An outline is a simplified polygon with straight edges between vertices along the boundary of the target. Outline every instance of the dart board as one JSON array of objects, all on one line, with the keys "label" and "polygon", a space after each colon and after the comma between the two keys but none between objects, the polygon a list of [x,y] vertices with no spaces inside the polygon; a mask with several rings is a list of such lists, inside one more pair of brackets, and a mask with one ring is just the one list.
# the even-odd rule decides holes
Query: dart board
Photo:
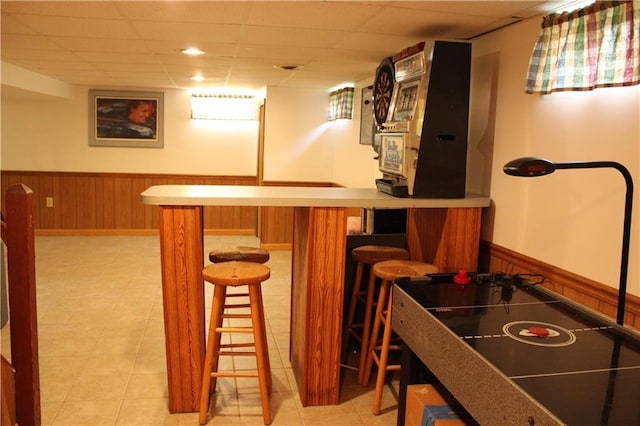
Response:
[{"label": "dart board", "polygon": [[386,120],[388,112],[390,107],[394,84],[394,66],[391,58],[385,58],[377,68],[374,82],[373,97],[374,114],[377,125],[381,127]]}]

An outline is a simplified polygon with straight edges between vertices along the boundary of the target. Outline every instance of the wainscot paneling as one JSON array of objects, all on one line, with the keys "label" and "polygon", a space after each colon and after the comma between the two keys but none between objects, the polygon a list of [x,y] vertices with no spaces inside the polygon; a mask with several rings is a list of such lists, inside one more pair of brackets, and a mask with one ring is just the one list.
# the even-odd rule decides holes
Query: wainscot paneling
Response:
[{"label": "wainscot paneling", "polygon": [[[144,190],[153,185],[171,184],[256,185],[258,179],[254,176],[216,176],[103,173],[1,171],[2,207],[4,212],[6,191],[12,184],[23,183],[34,191],[34,222],[37,234],[130,234],[157,233],[159,228],[159,216],[158,207],[142,204],[140,195]],[[203,209],[205,233],[216,234],[257,235],[258,207],[210,206]]]},{"label": "wainscot paneling", "polygon": [[[264,248],[271,249],[290,249],[293,238],[293,226],[294,207],[260,207],[260,228],[258,234]],[[297,186],[326,187],[335,187],[335,184],[324,182],[301,182],[279,181],[267,181],[262,183],[263,186]],[[348,209],[349,215],[356,216],[360,216],[360,209]]]},{"label": "wainscot paneling", "polygon": [[[543,286],[563,296],[575,301],[615,320],[617,313],[617,303],[618,293],[617,289],[564,270],[497,245],[490,242],[482,241],[480,249],[480,271],[489,272],[502,272],[510,274],[535,274],[543,276],[545,280]],[[625,325],[640,330],[640,297],[627,293],[625,308]],[[530,280],[535,282],[536,278],[534,277]]]}]

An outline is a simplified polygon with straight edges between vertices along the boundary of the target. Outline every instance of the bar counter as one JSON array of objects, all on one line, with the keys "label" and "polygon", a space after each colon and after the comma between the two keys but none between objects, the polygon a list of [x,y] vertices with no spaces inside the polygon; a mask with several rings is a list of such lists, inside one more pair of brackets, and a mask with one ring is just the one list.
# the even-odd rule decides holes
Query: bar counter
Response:
[{"label": "bar counter", "polygon": [[204,262],[202,214],[204,206],[269,206],[294,207],[294,223],[292,253],[291,347],[290,358],[303,405],[330,405],[339,403],[341,334],[342,330],[347,214],[349,207],[374,208],[407,208],[407,245],[413,259],[433,263],[442,271],[477,270],[481,212],[491,201],[486,197],[470,194],[465,199],[425,199],[392,197],[373,188],[353,188],[199,185],[159,185],[150,187],[141,194],[143,203],[159,206],[162,279],[169,400],[169,410],[173,413],[198,411],[198,407],[205,347],[203,280],[201,274]]}]

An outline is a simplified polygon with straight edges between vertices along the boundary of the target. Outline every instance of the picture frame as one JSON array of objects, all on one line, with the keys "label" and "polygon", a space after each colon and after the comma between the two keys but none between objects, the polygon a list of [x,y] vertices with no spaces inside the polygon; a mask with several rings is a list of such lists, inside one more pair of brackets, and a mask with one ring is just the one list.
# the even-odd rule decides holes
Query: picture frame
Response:
[{"label": "picture frame", "polygon": [[164,97],[162,92],[95,90],[89,90],[89,146],[104,147],[159,148],[163,148],[164,144],[163,114],[164,110]]}]

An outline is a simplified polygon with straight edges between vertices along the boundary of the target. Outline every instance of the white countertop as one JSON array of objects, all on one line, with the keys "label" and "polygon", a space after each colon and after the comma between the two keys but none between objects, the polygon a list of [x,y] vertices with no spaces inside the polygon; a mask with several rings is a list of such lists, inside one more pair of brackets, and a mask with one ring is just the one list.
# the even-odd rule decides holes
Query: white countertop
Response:
[{"label": "white countertop", "polygon": [[175,206],[180,205],[190,206],[194,205],[211,206],[270,206],[293,207],[348,207],[381,208],[460,208],[487,207],[490,203],[490,198],[474,194],[468,194],[463,199],[449,199],[399,198],[385,194],[374,188],[311,187],[285,186],[249,186],[227,185],[158,185],[149,187],[141,195],[143,204]]}]

